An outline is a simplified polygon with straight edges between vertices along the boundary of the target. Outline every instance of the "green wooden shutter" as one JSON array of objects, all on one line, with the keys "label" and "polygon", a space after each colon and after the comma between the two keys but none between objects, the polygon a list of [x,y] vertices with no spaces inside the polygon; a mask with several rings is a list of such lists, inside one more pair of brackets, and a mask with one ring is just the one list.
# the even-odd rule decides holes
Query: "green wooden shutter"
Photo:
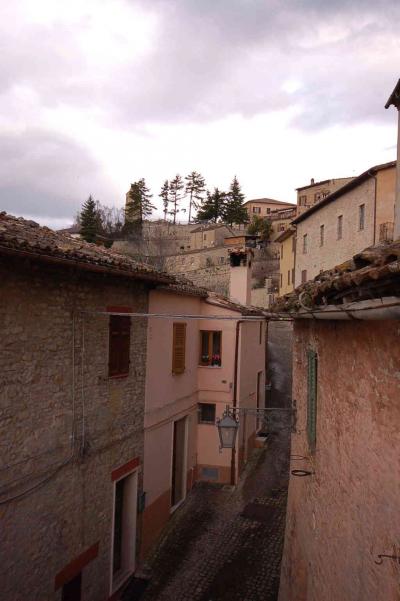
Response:
[{"label": "green wooden shutter", "polygon": [[307,354],[308,362],[308,387],[307,410],[307,436],[311,452],[315,450],[316,442],[316,431],[317,409],[317,354],[315,351],[309,350]]}]

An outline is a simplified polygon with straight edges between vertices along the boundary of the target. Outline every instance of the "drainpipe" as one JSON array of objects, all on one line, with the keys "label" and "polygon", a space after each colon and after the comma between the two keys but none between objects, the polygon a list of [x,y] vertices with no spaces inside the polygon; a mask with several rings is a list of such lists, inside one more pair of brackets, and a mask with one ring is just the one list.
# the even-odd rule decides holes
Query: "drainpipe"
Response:
[{"label": "drainpipe", "polygon": [[[239,344],[240,326],[243,322],[243,320],[238,320],[236,324],[235,347],[234,375],[233,397],[232,402],[233,408],[237,408],[237,400],[238,378],[239,356]],[[231,485],[235,485],[236,481],[236,448],[232,448],[231,455]]]}]

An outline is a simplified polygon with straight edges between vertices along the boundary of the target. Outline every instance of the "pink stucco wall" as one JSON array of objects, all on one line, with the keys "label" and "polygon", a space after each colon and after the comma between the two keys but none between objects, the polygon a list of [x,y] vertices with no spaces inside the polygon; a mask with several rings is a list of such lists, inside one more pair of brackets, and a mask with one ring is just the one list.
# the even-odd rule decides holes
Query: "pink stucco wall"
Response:
[{"label": "pink stucco wall", "polygon": [[[400,487],[400,324],[394,321],[344,322],[297,322],[294,329],[294,352],[293,397],[298,403],[297,433],[292,437],[292,455],[308,456],[307,461],[292,460],[291,469],[310,469],[315,475],[302,478],[291,476],[289,494],[286,534],[279,601],[398,601],[400,597],[400,563],[387,558],[378,566],[378,554],[400,555],[400,514],[399,509]],[[318,352],[317,421],[317,440],[315,454],[310,454],[306,438],[307,360],[308,347]]]}]

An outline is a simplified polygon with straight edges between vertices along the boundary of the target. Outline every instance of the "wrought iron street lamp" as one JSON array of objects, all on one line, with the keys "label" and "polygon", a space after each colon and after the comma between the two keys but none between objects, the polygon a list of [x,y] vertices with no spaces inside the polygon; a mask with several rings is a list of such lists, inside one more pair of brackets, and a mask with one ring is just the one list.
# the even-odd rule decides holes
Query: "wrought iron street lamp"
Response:
[{"label": "wrought iron street lamp", "polygon": [[217,425],[220,442],[220,448],[228,448],[233,449],[235,446],[236,437],[239,426],[239,421],[238,419],[228,405],[227,405],[225,410],[221,419],[217,419]]}]

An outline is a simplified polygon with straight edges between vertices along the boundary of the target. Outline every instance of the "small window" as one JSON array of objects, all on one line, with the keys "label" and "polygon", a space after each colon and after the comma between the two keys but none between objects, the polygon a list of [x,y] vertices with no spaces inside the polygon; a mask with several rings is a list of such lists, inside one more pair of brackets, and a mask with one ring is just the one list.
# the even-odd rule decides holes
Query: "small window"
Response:
[{"label": "small window", "polygon": [[270,214],[271,210],[270,208],[267,208],[266,211],[267,214]]},{"label": "small window", "polygon": [[283,244],[281,244],[281,259],[283,259]]},{"label": "small window", "polygon": [[288,275],[287,282],[289,286],[290,284],[290,270],[288,270]]},{"label": "small window", "polygon": [[317,355],[315,351],[309,350],[307,356],[308,369],[307,396],[307,436],[309,445],[311,452],[315,451],[316,443],[316,431],[317,409],[317,374],[318,371],[317,366]]},{"label": "small window", "polygon": [[301,206],[305,206],[307,203],[307,195],[301,195],[299,198],[299,205]]},{"label": "small window", "polygon": [[71,580],[65,584],[64,584],[62,588],[62,592],[61,601],[81,601],[82,576],[81,571]]},{"label": "small window", "polygon": [[343,215],[339,215],[337,219],[337,238],[338,240],[342,239],[343,221]]},{"label": "small window", "polygon": [[307,254],[307,234],[306,234],[304,235],[303,236],[303,254]]},{"label": "small window", "polygon": [[253,213],[256,214],[260,214],[261,212],[261,207],[253,207],[252,210]]},{"label": "small window", "polygon": [[293,234],[292,239],[292,253],[294,253],[296,248],[296,238]]},{"label": "small window", "polygon": [[208,239],[207,238],[207,234],[204,234],[203,237],[204,240]]},{"label": "small window", "polygon": [[221,331],[201,331],[200,334],[201,338],[200,342],[201,346],[200,355],[200,365],[205,366],[220,367],[222,363],[221,354],[221,343],[222,335]]},{"label": "small window", "polygon": [[294,286],[295,272],[294,267],[292,270],[292,283]]},{"label": "small window", "polygon": [[131,321],[129,316],[110,315],[109,322],[109,376],[126,376],[129,374],[130,354],[130,335]]},{"label": "small window", "polygon": [[303,283],[307,282],[307,270],[302,270],[301,275],[301,283]]},{"label": "small window", "polygon": [[359,230],[364,230],[365,222],[365,204],[363,204],[359,206]]},{"label": "small window", "polygon": [[283,283],[283,275],[281,272],[280,277],[280,286],[282,289]]},{"label": "small window", "polygon": [[198,419],[199,423],[215,424],[216,416],[216,405],[209,403],[199,403],[198,408]]},{"label": "small window", "polygon": [[186,332],[186,323],[173,323],[173,341],[172,364],[172,372],[175,374],[179,374],[185,372],[185,354]]},{"label": "small window", "polygon": [[324,225],[321,225],[320,228],[320,246],[321,248],[324,244]]},{"label": "small window", "polygon": [[260,322],[259,327],[259,344],[262,344],[263,336],[263,322]]}]

